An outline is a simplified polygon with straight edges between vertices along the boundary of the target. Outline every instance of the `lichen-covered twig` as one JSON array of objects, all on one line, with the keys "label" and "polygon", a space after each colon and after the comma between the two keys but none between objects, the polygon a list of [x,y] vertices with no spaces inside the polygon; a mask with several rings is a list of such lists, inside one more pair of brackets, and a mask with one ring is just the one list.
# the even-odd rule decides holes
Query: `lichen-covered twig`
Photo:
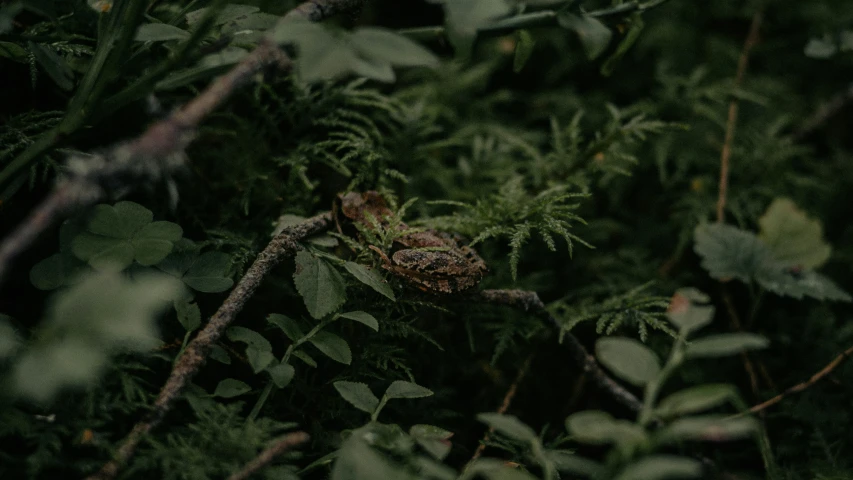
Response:
[{"label": "lichen-covered twig", "polygon": [[287,434],[261,453],[254,459],[237,472],[228,477],[228,480],[246,480],[254,473],[268,465],[278,456],[288,451],[294,447],[306,442],[309,438],[308,434],[300,431]]},{"label": "lichen-covered twig", "polygon": [[[720,160],[720,174],[718,199],[716,209],[717,223],[723,223],[725,219],[725,208],[727,195],[731,152],[737,120],[739,107],[738,97],[733,96],[729,104],[725,135]],[[747,37],[739,58],[733,88],[739,87],[742,82],[746,72],[752,48],[758,43],[759,33],[763,18],[763,10],[758,10],[753,16]]]},{"label": "lichen-covered twig", "polygon": [[[58,185],[26,219],[0,243],[0,283],[8,270],[10,263],[46,230],[69,212],[98,202],[111,193],[121,193],[139,185],[151,185],[165,178],[184,166],[183,151],[192,140],[197,126],[208,115],[222,104],[237,88],[248,83],[255,74],[270,64],[288,70],[292,64],[288,56],[266,37],[256,48],[232,69],[214,81],[198,95],[166,118],[151,125],[141,136],[129,141],[122,142],[96,155],[69,159],[70,176]],[[299,19],[318,21],[337,13],[352,10],[367,0],[312,0],[302,4],[286,15],[281,22]]]},{"label": "lichen-covered twig", "polygon": [[258,256],[217,311],[197,335],[192,339],[176,362],[170,374],[153,405],[151,411],[131,431],[122,441],[113,459],[104,465],[101,470],[89,478],[89,480],[104,480],[114,478],[122,465],[134,455],[142,438],[160,423],[206,360],[212,346],[224,333],[269,272],[284,259],[294,255],[299,247],[297,242],[330,226],[332,219],[329,211],[287,228],[273,239]]},{"label": "lichen-covered twig", "polygon": [[[597,385],[617,401],[635,412],[639,412],[642,407],[642,402],[633,394],[617,382],[604,371],[595,359],[575,336],[569,332],[565,332],[563,339],[576,363],[582,368]],[[520,290],[484,290],[477,294],[477,299],[487,303],[499,305],[505,305],[531,313],[544,320],[562,332],[562,326],[548,311],[536,292]]]}]

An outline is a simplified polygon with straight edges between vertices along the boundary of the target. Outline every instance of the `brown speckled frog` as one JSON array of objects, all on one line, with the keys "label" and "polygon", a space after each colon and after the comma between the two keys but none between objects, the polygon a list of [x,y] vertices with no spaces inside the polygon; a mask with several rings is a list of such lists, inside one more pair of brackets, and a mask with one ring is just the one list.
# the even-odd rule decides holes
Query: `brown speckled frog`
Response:
[{"label": "brown speckled frog", "polygon": [[[390,256],[376,247],[371,246],[383,259],[383,268],[407,282],[426,292],[434,294],[450,294],[462,292],[477,285],[488,270],[484,262],[473,249],[460,243],[460,239],[446,233],[432,230],[425,230],[402,235],[396,239],[393,252]],[[385,219],[392,213],[379,193],[374,191],[361,193],[352,192],[339,196],[341,213],[351,220],[365,224],[368,213],[382,224],[387,225]],[[400,224],[403,231],[408,229],[408,225]]]}]

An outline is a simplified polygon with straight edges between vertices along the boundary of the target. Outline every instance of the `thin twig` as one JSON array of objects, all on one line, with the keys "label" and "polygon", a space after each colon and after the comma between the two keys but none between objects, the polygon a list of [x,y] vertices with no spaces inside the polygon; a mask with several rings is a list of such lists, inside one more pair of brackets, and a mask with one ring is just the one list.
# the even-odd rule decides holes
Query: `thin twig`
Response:
[{"label": "thin twig", "polygon": [[[723,223],[725,218],[725,209],[728,185],[731,152],[738,115],[739,103],[737,96],[733,96],[729,104],[724,143],[721,152],[720,167],[719,193],[716,211],[718,223]],[[763,10],[758,10],[753,16],[749,31],[739,58],[737,70],[733,88],[739,87],[745,75],[749,60],[749,56],[752,49],[758,42],[759,32],[763,17]]]},{"label": "thin twig", "polygon": [[[532,361],[534,353],[530,353],[519,369],[514,380],[504,397],[500,406],[495,412],[499,414],[504,414],[508,410],[517,391],[519,385],[526,375]],[[486,444],[495,430],[494,427],[490,427],[485,434],[472,457],[466,465],[470,465],[481,456],[486,447]]]},{"label": "thin twig", "polygon": [[[268,38],[264,38],[255,49],[232,69],[214,81],[196,97],[163,120],[153,124],[140,136],[132,140],[120,143],[100,154],[69,160],[70,177],[58,184],[52,193],[12,232],[0,244],[0,283],[7,272],[13,259],[31,245],[44,231],[70,212],[91,205],[113,193],[124,192],[138,185],[149,185],[168,177],[174,172],[184,167],[184,158],[181,154],[193,138],[196,127],[208,115],[222,104],[236,89],[249,82],[253,76],[267,66],[274,64],[285,70],[291,68],[292,63],[288,56]],[[281,23],[300,19],[318,21],[338,13],[352,10],[363,4],[366,0],[310,0],[297,7],[282,18]]]},{"label": "thin twig", "polygon": [[793,137],[795,141],[801,140],[824,125],[827,121],[833,117],[843,108],[847,105],[853,102],[853,84],[850,84],[846,90],[837,94],[824,104],[810,117],[802,123],[801,127],[794,132]]},{"label": "thin twig", "polygon": [[[568,346],[570,352],[576,363],[581,366],[594,382],[617,401],[637,413],[642,407],[642,402],[633,394],[608,375],[578,339],[571,332],[563,332],[563,339]],[[485,290],[478,293],[475,298],[487,303],[508,306],[532,313],[557,328],[558,331],[563,331],[563,327],[548,311],[536,292],[519,290]]]},{"label": "thin twig", "polygon": [[763,411],[765,409],[778,403],[790,395],[801,392],[805,390],[829,374],[846,360],[853,355],[853,346],[851,346],[836,357],[818,372],[811,376],[808,380],[789,388],[782,393],[760,404],[756,405],[749,409],[749,413],[755,413]]},{"label": "thin twig", "polygon": [[228,477],[228,480],[246,480],[253,474],[271,463],[278,456],[303,443],[307,442],[310,437],[307,433],[299,431],[291,433],[286,435],[274,444],[260,453],[257,457],[247,464],[239,471]]},{"label": "thin twig", "polygon": [[130,433],[123,439],[113,459],[104,465],[99,472],[91,476],[88,480],[102,480],[114,478],[122,465],[133,456],[142,438],[160,423],[206,360],[211,348],[233,321],[268,273],[283,260],[296,252],[299,247],[297,242],[313,234],[328,228],[331,223],[331,212],[326,212],[285,229],[270,242],[258,256],[217,311],[199,333],[189,343],[174,365],[170,374],[147,416],[134,426]]}]

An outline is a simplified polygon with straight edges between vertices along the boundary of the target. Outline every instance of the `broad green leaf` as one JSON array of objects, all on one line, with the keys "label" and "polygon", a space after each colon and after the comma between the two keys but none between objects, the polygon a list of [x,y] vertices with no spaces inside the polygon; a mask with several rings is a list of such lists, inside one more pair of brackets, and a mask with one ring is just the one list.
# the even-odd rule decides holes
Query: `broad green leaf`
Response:
[{"label": "broad green leaf", "polygon": [[586,477],[595,477],[603,471],[603,466],[596,462],[572,453],[574,452],[563,450],[545,450],[544,454],[554,465],[558,471]]},{"label": "broad green leaf", "polygon": [[356,321],[365,325],[377,332],[379,331],[379,323],[373,316],[368,313],[361,311],[354,311],[340,314],[340,317]]},{"label": "broad green leaf", "polygon": [[599,445],[614,443],[621,444],[633,444],[642,442],[645,438],[645,433],[639,425],[623,420],[618,420],[614,418],[607,412],[595,410],[588,410],[575,413],[569,416],[565,422],[567,431],[579,442],[590,444]]},{"label": "broad green leaf", "polygon": [[685,441],[708,441],[719,442],[740,439],[751,435],[757,432],[759,428],[758,422],[754,418],[748,417],[733,418],[720,415],[708,415],[706,416],[688,417],[676,420],[656,432],[656,440],[663,444],[675,444]]},{"label": "broad green leaf", "polygon": [[750,333],[731,333],[727,334],[720,334],[707,336],[694,340],[687,345],[686,354],[688,358],[718,357],[732,355],[743,351],[761,349],[765,348],[769,345],[769,341],[764,337]]},{"label": "broad green leaf", "polygon": [[317,367],[316,361],[308,354],[301,350],[297,350],[292,352],[292,356],[299,359],[308,365],[315,368]]},{"label": "broad green leaf", "polygon": [[60,287],[72,285],[80,280],[82,274],[89,270],[85,263],[68,253],[62,252],[53,255],[39,262],[31,269],[29,277],[32,284],[37,288],[41,290],[52,290]]},{"label": "broad green leaf", "polygon": [[409,39],[390,30],[372,27],[358,28],[348,39],[358,52],[365,58],[376,62],[404,66],[435,66],[439,63],[437,57],[430,51]]},{"label": "broad green leaf", "polygon": [[232,341],[245,343],[250,346],[260,351],[267,352],[272,352],[272,347],[269,341],[259,333],[247,328],[238,326],[228,328],[226,332],[226,337]]},{"label": "broad green leaf", "polygon": [[518,30],[516,36],[516,43],[513,64],[513,71],[517,73],[521,71],[531,55],[535,44],[533,38],[527,30]]},{"label": "broad green leaf", "polygon": [[471,55],[473,45],[477,35],[477,30],[484,27],[497,18],[510,14],[512,7],[506,0],[449,0],[444,2],[446,30],[450,41],[459,57],[468,59]]},{"label": "broad green leaf", "polygon": [[389,399],[398,398],[418,398],[427,397],[433,395],[432,391],[426,388],[411,382],[398,380],[393,382],[387,389],[384,395]]},{"label": "broad green leaf", "polygon": [[213,394],[214,397],[231,398],[245,394],[251,391],[251,387],[243,382],[232,378],[228,378],[219,382]]},{"label": "broad green leaf", "polygon": [[158,221],[147,224],[134,235],[132,242],[135,252],[135,259],[140,265],[149,266],[156,264],[165,259],[172,250],[175,242],[179,240],[182,236],[183,232],[181,227],[175,223],[164,221]]},{"label": "broad green leaf", "polygon": [[[0,41],[0,57],[11,59],[12,61],[25,62],[29,54],[27,50],[19,45],[11,42],[4,42]],[[0,19],[0,24],[2,23],[2,19]],[[2,30],[2,26],[0,26],[0,30]]]},{"label": "broad green leaf", "polygon": [[72,72],[64,58],[60,56],[46,46],[27,41],[28,49],[32,54],[35,59],[53,81],[63,90],[71,90],[74,85],[72,80],[73,76]]},{"label": "broad green leaf", "polygon": [[558,12],[558,22],[561,27],[574,31],[580,40],[589,59],[595,59],[605,51],[609,44],[613,33],[600,21],[593,17],[576,15],[565,11]]},{"label": "broad green leaf", "polygon": [[451,450],[451,444],[449,440],[453,435],[452,432],[430,425],[418,424],[420,425],[413,425],[409,430],[409,435],[425,450],[432,456],[438,460],[443,460]]},{"label": "broad green leaf", "polygon": [[200,310],[197,304],[186,301],[179,300],[175,300],[173,304],[176,311],[178,320],[187,332],[193,331],[200,327],[201,323],[201,315]]},{"label": "broad green leaf", "polygon": [[524,442],[539,442],[538,437],[533,429],[522,422],[515,416],[496,413],[481,413],[477,415],[477,419],[486,424],[500,433],[510,438]]},{"label": "broad green leaf", "polygon": [[379,404],[379,400],[372,392],[367,385],[363,383],[344,381],[338,381],[333,384],[335,388],[344,399],[358,409],[368,413],[373,413]]},{"label": "broad green leaf", "polygon": [[133,202],[121,201],[112,206],[103,204],[95,206],[87,226],[87,230],[95,234],[113,238],[129,239],[153,220],[153,213],[146,208]]},{"label": "broad green leaf", "polygon": [[348,261],[344,264],[344,268],[358,280],[391,300],[396,301],[395,295],[393,291],[381,275],[374,270],[358,263]]},{"label": "broad green leaf", "polygon": [[76,257],[86,262],[96,270],[107,272],[116,272],[124,270],[132,264],[135,254],[133,245],[126,240],[116,239],[84,232],[74,238],[71,250]]},{"label": "broad green leaf", "polygon": [[266,370],[270,375],[273,381],[278,388],[283,388],[290,384],[295,374],[295,370],[293,366],[289,364],[282,363],[268,368]]},{"label": "broad green leaf", "polygon": [[391,64],[384,62],[376,61],[353,56],[349,58],[350,70],[357,75],[360,76],[386,83],[390,83],[394,81],[396,77]]},{"label": "broad green leaf", "polygon": [[768,263],[756,275],[756,281],[765,289],[778,295],[787,296],[800,299],[806,296],[819,300],[851,302],[851,296],[832,281],[826,277],[810,270],[802,271],[785,267],[780,264]]},{"label": "broad green leaf", "polygon": [[695,251],[702,259],[702,267],[707,271],[711,277],[724,281],[733,278],[748,283],[753,275],[760,270],[766,262],[772,262],[772,258],[769,250],[755,234],[724,224],[705,224],[697,227],[695,231]]},{"label": "broad green leaf", "polygon": [[281,314],[271,314],[267,317],[267,321],[279,327],[291,341],[295,342],[303,337],[304,335],[299,327],[298,323],[293,319]]},{"label": "broad green leaf", "polygon": [[473,476],[477,474],[476,478],[482,477],[491,480],[536,480],[538,478],[527,472],[507,464],[507,462],[495,459],[481,458],[472,463],[466,468],[466,472]]},{"label": "broad green leaf", "polygon": [[189,38],[190,33],[177,27],[163,23],[149,23],[140,25],[133,40],[140,41],[150,41],[157,42],[175,40],[183,40]]},{"label": "broad green leaf", "polygon": [[336,460],[331,472],[330,480],[371,480],[376,479],[415,480],[414,476],[396,463],[389,460],[369,445],[380,439],[380,433],[375,431],[377,424],[374,423],[360,428],[352,432],[339,450]]},{"label": "broad green leaf", "polygon": [[[248,16],[259,11],[259,7],[250,5],[234,4],[226,4],[217,15],[214,25],[217,26]],[[207,14],[208,8],[203,8],[186,13],[186,21],[190,28],[194,29],[200,20]]]},{"label": "broad green leaf", "polygon": [[345,340],[338,336],[325,331],[320,331],[308,340],[319,350],[331,359],[344,364],[349,365],[352,360],[352,355],[349,346]]},{"label": "broad green leaf", "polygon": [[211,348],[210,354],[210,358],[227,365],[231,365],[231,359],[228,353],[225,349],[218,345],[214,344]]},{"label": "broad green leaf", "polygon": [[712,305],[701,305],[698,303],[708,303],[709,297],[703,293],[693,288],[686,288],[678,290],[672,298],[667,313],[668,319],[683,332],[691,332],[700,329],[708,324],[712,321],[715,309]]},{"label": "broad green leaf", "polygon": [[832,57],[837,51],[837,46],[829,38],[825,37],[823,38],[811,38],[804,48],[804,53],[807,57],[819,59],[826,59]]},{"label": "broad green leaf", "polygon": [[758,221],[760,228],[759,238],[769,247],[775,259],[786,265],[809,269],[820,267],[827,261],[831,253],[831,247],[823,241],[823,229],[820,220],[811,219],[788,198],[777,198],[771,204],[765,213]]},{"label": "broad green leaf", "polygon": [[275,358],[271,352],[262,350],[250,346],[246,348],[247,359],[255,374],[262,371],[272,364]]},{"label": "broad green leaf", "polygon": [[720,405],[738,397],[733,386],[726,384],[705,384],[683,390],[672,394],[665,398],[658,404],[656,411],[659,416],[666,418],[679,416],[703,411]]},{"label": "broad green leaf", "polygon": [[699,461],[689,458],[672,455],[650,455],[643,458],[623,469],[620,473],[614,480],[661,480],[691,478],[700,477],[703,471],[702,465]]},{"label": "broad green leaf", "polygon": [[309,313],[316,319],[320,319],[331,313],[345,302],[345,283],[339,272],[333,267],[323,260],[318,258],[303,250],[296,255],[296,269],[294,275],[294,282],[297,290],[302,296]]},{"label": "broad green leaf", "polygon": [[598,360],[620,378],[636,386],[643,386],[657,376],[660,371],[660,362],[655,353],[638,341],[630,338],[618,337],[600,338],[596,343],[595,349]]},{"label": "broad green leaf", "polygon": [[233,281],[228,274],[232,261],[230,256],[222,252],[211,251],[203,253],[194,261],[192,265],[181,278],[187,285],[196,290],[205,293],[212,293],[221,292],[230,289],[233,284]]}]

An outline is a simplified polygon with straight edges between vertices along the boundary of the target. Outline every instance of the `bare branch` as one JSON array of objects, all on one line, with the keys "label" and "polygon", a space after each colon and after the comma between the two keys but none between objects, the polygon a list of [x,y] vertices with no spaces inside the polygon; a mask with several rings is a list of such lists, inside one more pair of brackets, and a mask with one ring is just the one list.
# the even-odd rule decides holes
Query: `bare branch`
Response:
[{"label": "bare branch", "polygon": [[291,433],[284,436],[271,446],[260,453],[257,457],[247,464],[239,471],[228,477],[228,480],[246,480],[254,473],[268,465],[278,456],[303,443],[307,442],[310,437],[307,433],[299,431]]},{"label": "bare branch", "polygon": [[[616,400],[633,411],[638,412],[642,407],[642,402],[633,394],[609,376],[575,336],[569,332],[564,332],[564,339],[574,360],[593,380],[596,384]],[[484,302],[493,304],[509,306],[535,315],[562,331],[563,327],[547,310],[536,292],[519,290],[483,290],[475,297]]]}]

